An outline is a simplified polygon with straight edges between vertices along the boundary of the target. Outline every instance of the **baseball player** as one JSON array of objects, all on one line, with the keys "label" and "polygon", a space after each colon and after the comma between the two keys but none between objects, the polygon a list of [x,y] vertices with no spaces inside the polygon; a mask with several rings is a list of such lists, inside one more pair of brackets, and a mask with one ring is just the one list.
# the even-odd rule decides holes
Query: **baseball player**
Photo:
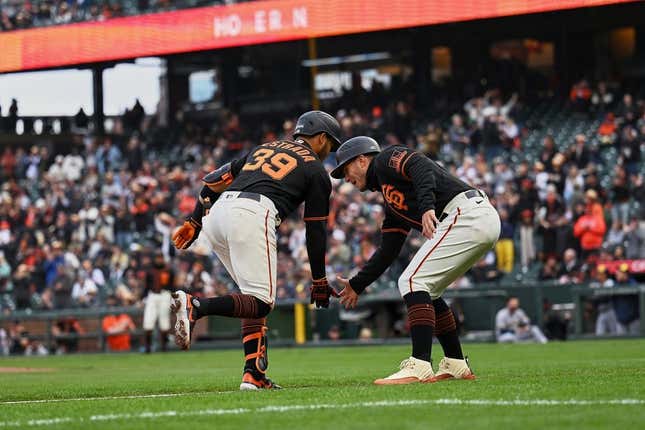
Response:
[{"label": "baseball player", "polygon": [[240,289],[241,294],[232,294],[221,297],[199,299],[180,291],[173,294],[173,310],[178,318],[175,327],[176,342],[183,349],[190,348],[191,334],[196,320],[206,315],[216,315],[241,318],[245,363],[240,390],[281,388],[265,376],[268,365],[266,331],[266,317],[273,307],[276,296],[277,265],[276,228],[285,217],[304,202],[304,220],[306,224],[306,243],[312,274],[311,302],[318,307],[328,307],[330,295],[337,295],[328,284],[325,274],[326,227],[331,189],[331,182],[322,162],[339,145],[340,126],[334,117],[322,111],[309,111],[299,117],[293,134],[295,141],[276,141],[258,146],[246,156],[225,165],[207,175],[194,211],[173,236],[174,245],[180,249],[187,249],[201,232]]},{"label": "baseball player", "polygon": [[[427,239],[397,281],[399,289],[407,307],[412,343],[412,356],[401,362],[399,371],[385,378],[374,381],[378,385],[432,382],[447,379],[475,379],[462,352],[453,314],[441,296],[445,289],[494,246],[500,232],[500,218],[484,193],[457,179],[436,163],[419,153],[402,146],[393,146],[382,151],[374,139],[362,135],[348,140],[336,152],[338,165],[330,175],[335,178],[344,178],[362,191],[381,191],[386,205],[386,214],[381,230],[381,244],[359,273],[350,279],[338,279],[344,288],[341,292],[341,303],[350,308],[355,307],[359,295],[384,272],[398,255],[411,229],[420,230]],[[445,357],[440,361],[437,375],[433,371],[430,360],[433,332],[443,347]]]},{"label": "baseball player", "polygon": [[165,262],[163,254],[159,252],[155,254],[153,264],[146,271],[146,288],[147,294],[145,298],[145,303],[143,319],[143,327],[145,334],[145,353],[151,353],[151,347],[152,333],[157,323],[159,327],[160,335],[161,350],[166,351],[167,340],[170,327],[170,315],[171,295],[170,290],[173,286],[174,282],[174,275],[172,271]]}]

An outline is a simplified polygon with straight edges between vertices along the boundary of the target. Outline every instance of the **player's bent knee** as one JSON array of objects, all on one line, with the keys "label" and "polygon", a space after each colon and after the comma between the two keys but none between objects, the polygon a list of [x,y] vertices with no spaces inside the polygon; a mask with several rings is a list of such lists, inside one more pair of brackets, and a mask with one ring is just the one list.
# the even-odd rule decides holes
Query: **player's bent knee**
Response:
[{"label": "player's bent knee", "polygon": [[399,277],[398,282],[398,286],[400,293],[402,297],[412,292],[430,292],[428,286],[420,282],[416,282],[415,279],[404,274]]}]

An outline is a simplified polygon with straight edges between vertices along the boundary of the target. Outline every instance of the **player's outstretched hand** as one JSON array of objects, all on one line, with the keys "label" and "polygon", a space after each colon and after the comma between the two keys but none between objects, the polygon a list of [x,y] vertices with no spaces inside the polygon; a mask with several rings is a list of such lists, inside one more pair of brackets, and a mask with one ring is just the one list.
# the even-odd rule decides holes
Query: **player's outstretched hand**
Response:
[{"label": "player's outstretched hand", "polygon": [[346,307],[346,309],[350,309],[355,308],[358,300],[358,295],[352,288],[350,284],[348,279],[337,276],[337,282],[344,287],[340,293],[340,303]]},{"label": "player's outstretched hand", "polygon": [[317,308],[321,307],[326,308],[329,306],[331,296],[338,297],[340,296],[333,288],[329,286],[327,279],[325,278],[314,280],[312,282],[310,298],[311,299],[310,303],[315,304]]},{"label": "player's outstretched hand", "polygon": [[201,225],[196,221],[189,217],[179,229],[173,234],[172,239],[174,244],[177,249],[187,249],[197,238],[201,230]]},{"label": "player's outstretched hand", "polygon": [[436,231],[437,227],[439,223],[438,219],[436,217],[434,209],[430,209],[424,213],[422,217],[423,235],[429,239],[433,237]]}]

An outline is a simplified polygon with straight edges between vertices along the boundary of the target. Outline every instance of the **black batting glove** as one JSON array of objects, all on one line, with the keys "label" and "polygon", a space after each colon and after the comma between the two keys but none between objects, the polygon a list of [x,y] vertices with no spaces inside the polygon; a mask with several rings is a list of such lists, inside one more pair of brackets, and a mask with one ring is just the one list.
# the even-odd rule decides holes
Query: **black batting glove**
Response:
[{"label": "black batting glove", "polygon": [[329,286],[326,277],[318,280],[313,280],[311,288],[310,301],[311,304],[315,304],[317,308],[328,308],[330,301],[330,296],[339,297],[339,295],[333,288]]}]

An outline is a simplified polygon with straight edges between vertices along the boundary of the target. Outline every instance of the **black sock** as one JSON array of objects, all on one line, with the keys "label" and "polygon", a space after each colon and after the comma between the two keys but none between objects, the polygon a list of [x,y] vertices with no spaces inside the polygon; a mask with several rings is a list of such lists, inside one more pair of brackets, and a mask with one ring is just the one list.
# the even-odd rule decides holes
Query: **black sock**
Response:
[{"label": "black sock", "polygon": [[162,331],[160,334],[161,351],[162,350],[164,353],[167,349],[168,333],[167,331]]},{"label": "black sock", "polygon": [[196,319],[209,315],[215,315],[232,317],[234,312],[234,301],[231,295],[226,295],[226,296],[207,298],[199,298],[193,297],[192,302]]},{"label": "black sock", "polygon": [[436,327],[435,335],[441,344],[445,357],[457,359],[464,359],[458,334],[456,328],[456,324],[452,310],[448,307],[446,303],[441,297],[432,302],[435,309],[436,319]]},{"label": "black sock", "polygon": [[145,334],[145,351],[146,353],[150,353],[151,351],[151,345],[152,335],[152,331],[146,331]]},{"label": "black sock", "polygon": [[195,317],[198,318],[209,315],[215,315],[240,318],[263,318],[270,312],[271,307],[267,304],[253,296],[244,294],[232,294],[221,297],[205,298],[193,298],[192,301],[195,311]]},{"label": "black sock", "polygon": [[430,362],[431,354],[433,329],[435,321],[435,315],[430,296],[427,292],[413,292],[405,295],[404,298],[408,311],[408,318],[410,325],[410,331],[412,343],[412,356],[418,359]]}]

